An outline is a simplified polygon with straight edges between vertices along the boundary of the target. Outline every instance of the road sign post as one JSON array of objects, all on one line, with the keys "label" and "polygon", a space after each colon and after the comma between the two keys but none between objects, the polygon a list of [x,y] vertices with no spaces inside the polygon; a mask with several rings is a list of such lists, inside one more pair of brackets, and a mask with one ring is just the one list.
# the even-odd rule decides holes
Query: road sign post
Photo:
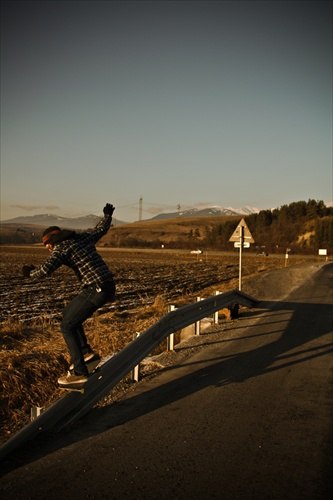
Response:
[{"label": "road sign post", "polygon": [[250,248],[250,243],[254,243],[254,240],[246,224],[244,219],[242,219],[233,234],[228,241],[234,242],[234,246],[239,249],[239,289],[241,292],[242,280],[242,248]]},{"label": "road sign post", "polygon": [[241,292],[242,278],[242,252],[244,241],[244,227],[242,226],[240,226],[240,238],[239,257],[239,289]]}]

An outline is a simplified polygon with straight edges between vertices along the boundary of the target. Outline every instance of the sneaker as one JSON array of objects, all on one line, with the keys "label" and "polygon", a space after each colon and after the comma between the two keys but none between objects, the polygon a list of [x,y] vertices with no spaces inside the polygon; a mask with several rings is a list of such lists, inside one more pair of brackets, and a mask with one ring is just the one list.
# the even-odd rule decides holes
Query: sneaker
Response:
[{"label": "sneaker", "polygon": [[[92,351],[88,352],[89,353],[84,354],[84,361],[87,365],[87,363],[91,363],[97,361],[96,365],[98,364],[100,360],[100,356]],[[74,368],[74,364],[72,363],[69,367],[69,371],[72,372],[73,372]]]},{"label": "sneaker", "polygon": [[80,386],[84,384],[88,381],[89,376],[87,375],[81,375],[71,374],[70,372],[65,376],[61,377],[58,379],[58,383],[60,387],[71,387]]}]

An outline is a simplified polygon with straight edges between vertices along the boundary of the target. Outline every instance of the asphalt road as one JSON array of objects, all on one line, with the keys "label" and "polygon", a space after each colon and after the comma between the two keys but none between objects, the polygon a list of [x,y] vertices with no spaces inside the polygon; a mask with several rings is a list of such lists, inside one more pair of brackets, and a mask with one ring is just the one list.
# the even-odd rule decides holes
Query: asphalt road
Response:
[{"label": "asphalt road", "polygon": [[184,361],[141,385],[122,402],[107,408],[96,409],[70,432],[41,441],[0,478],[0,495],[1,499],[71,499],[98,498],[139,500],[196,498],[241,499],[331,499],[332,489],[332,276],[333,264],[326,264],[281,302],[266,302],[265,307],[238,321],[237,327],[226,340],[221,336]]}]

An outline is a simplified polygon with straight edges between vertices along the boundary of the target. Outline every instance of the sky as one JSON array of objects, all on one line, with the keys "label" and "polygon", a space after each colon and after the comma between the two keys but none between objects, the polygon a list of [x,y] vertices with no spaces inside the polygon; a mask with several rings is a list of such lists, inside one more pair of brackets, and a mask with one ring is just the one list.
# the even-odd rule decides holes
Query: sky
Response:
[{"label": "sky", "polygon": [[97,1],[2,1],[1,90],[1,220],[50,212],[67,218],[92,214],[101,215],[105,202],[114,203],[116,219],[128,222],[139,220],[141,198],[142,218],[147,219],[159,213],[209,206],[237,208],[247,206],[266,209],[308,199],[332,202],[332,3],[328,1]]}]

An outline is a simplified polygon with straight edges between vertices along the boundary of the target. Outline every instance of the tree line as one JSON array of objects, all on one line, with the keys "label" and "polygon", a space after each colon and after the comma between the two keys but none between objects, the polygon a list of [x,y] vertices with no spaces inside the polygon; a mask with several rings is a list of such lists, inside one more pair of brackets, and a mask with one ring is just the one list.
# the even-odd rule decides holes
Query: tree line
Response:
[{"label": "tree line", "polygon": [[[310,253],[317,252],[319,248],[327,249],[332,255],[333,233],[333,208],[325,206],[324,202],[310,199],[308,202],[302,201],[292,203],[273,210],[265,210],[246,216],[244,219],[255,241],[255,248],[277,253],[284,252],[287,248],[294,252]],[[228,221],[207,229],[203,241],[204,245],[225,249],[230,246],[229,238],[240,222]]]},{"label": "tree line", "polygon": [[[329,255],[332,255],[333,229],[333,209],[325,206],[324,201],[308,200],[308,202],[302,201],[289,204],[273,210],[265,210],[243,217],[255,241],[249,251],[272,253],[281,253],[290,252],[306,254],[318,253],[318,249],[322,248],[328,250]],[[229,251],[235,248],[229,240],[241,220],[231,216],[230,218],[221,222],[211,223],[202,229],[196,228],[191,229],[186,233],[179,234],[167,242],[167,248],[180,249],[199,249],[207,251],[212,250]],[[131,248],[160,248],[164,245],[163,234],[152,241],[147,241],[138,233],[134,235],[118,236],[117,240],[111,236],[107,246],[115,246]]]}]

